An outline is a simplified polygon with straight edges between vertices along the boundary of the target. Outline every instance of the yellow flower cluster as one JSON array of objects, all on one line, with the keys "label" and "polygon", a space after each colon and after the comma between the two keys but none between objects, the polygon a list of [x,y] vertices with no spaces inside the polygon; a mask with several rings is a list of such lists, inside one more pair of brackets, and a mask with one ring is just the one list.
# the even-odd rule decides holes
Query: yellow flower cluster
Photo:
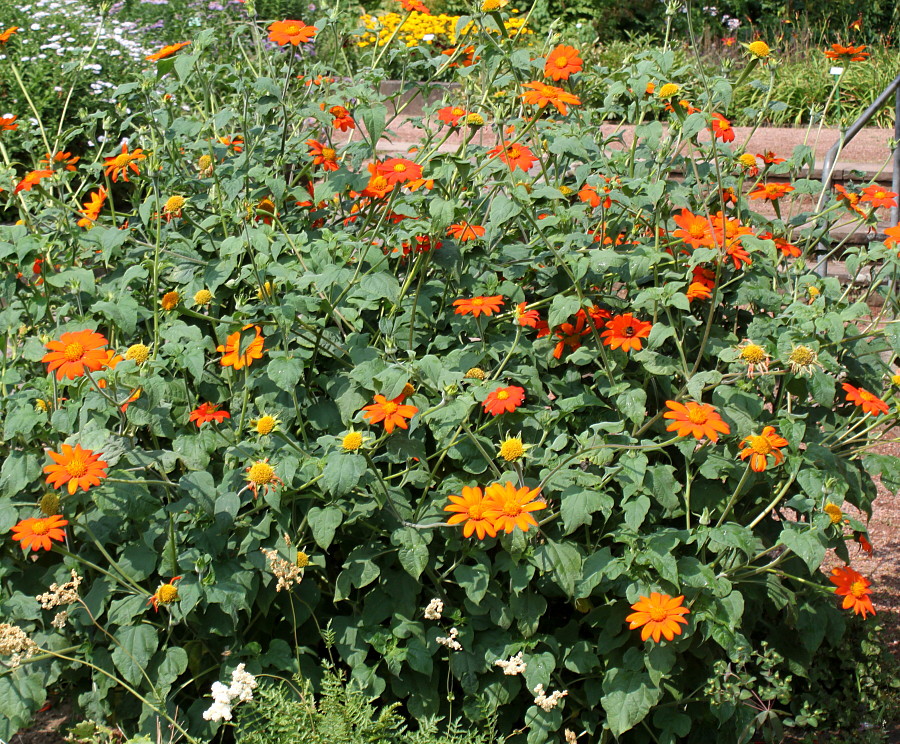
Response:
[{"label": "yellow flower cluster", "polygon": [[[385,46],[397,31],[397,41],[409,47],[416,47],[421,45],[448,48],[457,44],[456,26],[461,16],[444,14],[432,15],[416,12],[405,14],[391,12],[377,16],[368,14],[361,16],[360,23],[368,31],[359,37],[357,47]],[[533,34],[526,26],[526,19],[522,17],[511,17],[503,23],[510,34]],[[475,24],[471,22],[462,29],[460,36],[464,36],[475,30]]]}]

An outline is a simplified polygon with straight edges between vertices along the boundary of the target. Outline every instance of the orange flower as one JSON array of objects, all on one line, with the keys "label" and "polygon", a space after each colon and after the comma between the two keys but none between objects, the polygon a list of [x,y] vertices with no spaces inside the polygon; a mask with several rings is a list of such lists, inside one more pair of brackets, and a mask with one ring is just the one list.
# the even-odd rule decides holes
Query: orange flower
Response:
[{"label": "orange flower", "polygon": [[23,191],[29,191],[43,179],[54,174],[53,170],[35,170],[27,174],[14,188],[14,193],[17,194]]},{"label": "orange flower", "polygon": [[65,538],[65,531],[61,528],[70,523],[60,515],[53,515],[48,517],[24,519],[11,528],[13,540],[19,541],[23,550],[33,550],[42,549],[48,551],[52,548],[52,540],[63,541]]},{"label": "orange flower", "polygon": [[438,118],[439,120],[452,126],[457,126],[460,118],[466,116],[468,112],[464,109],[458,106],[448,106],[438,110]]},{"label": "orange flower", "polygon": [[[105,354],[106,356],[103,366],[100,371],[114,370],[120,362],[124,361],[124,357],[116,354],[115,350],[106,350]],[[97,388],[105,389],[107,386],[107,381],[103,379],[96,380]]]},{"label": "orange flower", "polygon": [[855,570],[848,566],[833,568],[829,580],[836,585],[835,594],[845,597],[841,606],[845,609],[853,609],[854,613],[865,619],[868,613],[875,615],[875,611],[869,596],[871,583]]},{"label": "orange flower", "polygon": [[539,312],[535,309],[527,310],[527,302],[521,302],[523,303],[518,303],[515,309],[515,318],[519,325],[526,327],[537,328],[540,321]]},{"label": "orange flower", "polygon": [[549,105],[554,106],[562,115],[566,115],[568,111],[566,105],[580,105],[581,101],[578,97],[559,87],[549,85],[538,81],[523,84],[523,88],[529,89],[521,97],[525,103],[536,105],[542,109]]},{"label": "orange flower", "polygon": [[665,403],[670,410],[664,413],[663,417],[672,420],[667,427],[667,431],[676,431],[678,436],[685,436],[692,435],[698,440],[707,437],[713,442],[717,442],[719,433],[730,434],[730,427],[721,418],[713,406],[706,404],[689,401],[683,405],[677,402],[669,400]]},{"label": "orange flower", "polygon": [[329,147],[314,139],[310,139],[305,142],[310,148],[309,155],[313,157],[313,165],[321,165],[326,172],[331,171],[335,171],[339,169],[336,152],[334,148]]},{"label": "orange flower", "polygon": [[668,642],[673,640],[675,635],[680,635],[683,629],[679,626],[688,624],[683,615],[689,614],[689,610],[683,606],[683,595],[675,597],[669,595],[652,592],[649,597],[641,596],[638,601],[630,606],[635,611],[625,618],[631,630],[642,627],[641,640],[645,641],[652,636],[653,642],[659,642],[662,634]]},{"label": "orange flower", "polygon": [[693,299],[705,300],[710,298],[712,293],[712,288],[703,283],[697,282],[692,282],[688,287],[686,295],[690,303]]},{"label": "orange flower", "polygon": [[853,192],[849,191],[840,184],[835,184],[834,188],[837,193],[837,199],[844,202],[847,207],[856,213],[861,216],[866,216],[866,212],[858,206],[860,199],[860,195]]},{"label": "orange flower", "polygon": [[46,153],[44,158],[39,161],[51,167],[58,165],[62,165],[66,171],[75,171],[77,167],[76,164],[81,158],[77,156],[72,156],[71,152],[61,152],[57,152],[51,157],[49,153]]},{"label": "orange flower", "polygon": [[533,516],[532,512],[544,509],[548,506],[544,500],[538,500],[540,493],[540,488],[530,489],[526,487],[516,488],[513,483],[507,482],[502,485],[498,483],[490,484],[485,491],[485,498],[490,504],[485,516],[492,521],[496,530],[510,533],[517,527],[524,532],[528,531],[529,527],[538,527],[538,523]]},{"label": "orange flower", "polygon": [[900,246],[900,224],[893,227],[885,228],[884,232],[887,237],[884,241],[884,245],[887,247],[896,247]]},{"label": "orange flower", "polygon": [[545,76],[555,81],[562,80],[567,80],[571,75],[582,71],[583,61],[579,55],[579,51],[573,47],[565,45],[559,45],[546,57],[544,71]]},{"label": "orange flower", "polygon": [[506,142],[488,151],[487,154],[490,158],[499,158],[508,165],[511,170],[520,169],[527,172],[536,161],[536,159],[530,149],[522,145],[506,143]]},{"label": "orange flower", "polygon": [[710,219],[702,215],[696,215],[684,207],[680,214],[673,218],[678,228],[672,232],[673,237],[680,238],[693,248],[702,247],[714,247],[714,237],[712,225]]},{"label": "orange flower", "polygon": [[307,26],[303,21],[297,20],[274,21],[268,28],[269,32],[269,40],[281,46],[289,44],[296,46],[302,43],[307,43],[317,34],[317,29],[313,26]]},{"label": "orange flower", "polygon": [[842,386],[846,393],[846,400],[853,403],[861,408],[865,414],[872,414],[874,418],[882,414],[886,414],[890,411],[888,404],[873,394],[861,388],[857,388],[845,382]]},{"label": "orange flower", "polygon": [[217,137],[219,143],[231,149],[238,154],[242,152],[243,150],[244,141],[242,137],[238,135],[233,138],[226,136]]},{"label": "orange flower", "polygon": [[129,169],[134,173],[139,175],[139,170],[136,162],[146,158],[141,149],[139,148],[129,152],[128,143],[123,143],[120,155],[112,157],[106,157],[104,161],[106,175],[111,177],[113,182],[117,182],[118,177],[121,176],[124,181],[128,182],[128,173]]},{"label": "orange flower", "polygon": [[648,337],[652,328],[652,323],[635,319],[631,313],[613,316],[606,324],[606,330],[600,334],[603,339],[603,344],[608,346],[613,350],[620,348],[626,352],[633,350],[639,351],[643,348],[640,339]]},{"label": "orange flower", "polygon": [[714,137],[721,140],[726,143],[734,141],[735,137],[735,133],[729,120],[717,113],[713,113],[711,126]]},{"label": "orange flower", "polygon": [[157,52],[145,57],[146,60],[153,61],[157,61],[161,59],[166,58],[174,54],[182,48],[190,44],[192,42],[189,41],[185,42],[181,42],[165,46]]},{"label": "orange flower", "polygon": [[865,45],[861,45],[857,47],[851,46],[843,46],[836,43],[831,45],[831,49],[827,49],[824,53],[827,58],[836,61],[846,62],[863,61],[871,55],[865,51]]},{"label": "orange flower", "polygon": [[430,12],[424,4],[419,0],[399,0],[400,3],[404,10],[411,12],[417,12],[430,15]]},{"label": "orange flower", "polygon": [[873,547],[865,534],[861,532],[854,532],[854,538],[858,543],[863,551],[870,555],[873,553]]},{"label": "orange flower", "polygon": [[0,115],[0,131],[15,131],[18,127],[17,116],[10,114]]},{"label": "orange flower", "polygon": [[762,160],[764,164],[768,165],[773,164],[778,164],[786,162],[786,159],[778,157],[776,155],[773,151],[767,150],[761,153],[755,155]]},{"label": "orange flower", "polygon": [[461,242],[472,241],[485,234],[485,228],[479,225],[474,225],[464,221],[462,222],[453,224],[448,227],[447,234]]},{"label": "orange flower", "polygon": [[268,458],[263,460],[257,461],[246,469],[246,473],[247,487],[254,493],[254,500],[258,497],[259,490],[262,489],[264,494],[283,483],[281,479],[277,477],[273,466],[268,464]]},{"label": "orange flower", "polygon": [[774,201],[794,190],[793,186],[787,184],[773,183],[757,184],[754,190],[750,191],[749,196],[750,200],[761,199],[771,200]]},{"label": "orange flower", "polygon": [[[216,351],[224,354],[219,363],[223,366],[232,366],[235,370],[239,370],[246,366],[250,366],[255,359],[261,359],[263,355],[263,345],[264,341],[260,327],[252,324],[247,324],[238,332],[234,332],[227,337],[224,345],[217,346]],[[255,336],[242,353],[240,352],[242,332],[254,328]]]},{"label": "orange flower", "polygon": [[178,599],[178,590],[175,586],[176,582],[182,579],[182,576],[176,576],[167,583],[162,583],[148,600],[147,604],[153,604],[154,611],[158,612],[158,608],[159,604],[170,604]]},{"label": "orange flower", "polygon": [[783,238],[775,237],[772,233],[767,231],[760,234],[758,238],[763,239],[772,240],[783,256],[788,257],[796,257],[800,256],[802,252],[800,248]]},{"label": "orange flower", "polygon": [[103,368],[107,360],[107,353],[102,349],[109,341],[101,334],[88,330],[74,332],[66,332],[61,335],[60,340],[47,342],[45,346],[49,351],[42,359],[48,366],[48,372],[56,371],[56,379],[61,380],[64,376],[71,380],[84,375],[86,370],[91,371],[97,371]]},{"label": "orange flower", "polygon": [[230,418],[230,412],[218,410],[218,405],[204,402],[190,413],[189,418],[189,422],[195,422],[200,429],[203,423],[211,421],[218,423],[226,419]]},{"label": "orange flower", "polygon": [[574,351],[581,347],[581,341],[582,337],[590,333],[591,329],[587,325],[587,317],[583,310],[579,310],[575,317],[575,323],[563,323],[555,331],[556,336],[560,339],[554,349],[553,358],[560,359],[565,348],[568,347],[570,351]]},{"label": "orange flower", "polygon": [[408,430],[406,419],[410,419],[419,411],[417,407],[410,405],[402,404],[404,397],[402,393],[390,401],[383,395],[374,395],[375,403],[363,408],[363,414],[368,423],[372,424],[383,422],[386,433],[390,434],[397,427]]},{"label": "orange flower", "polygon": [[769,454],[774,457],[774,465],[778,465],[783,461],[784,456],[779,449],[788,445],[787,440],[777,434],[775,428],[771,426],[766,426],[760,435],[752,435],[745,438],[739,445],[741,450],[740,459],[744,460],[750,457],[750,467],[756,472],[763,472],[767,467]]},{"label": "orange flower", "polygon": [[12,26],[0,33],[0,43],[5,43],[18,31],[19,27],[15,26]]},{"label": "orange flower", "polygon": [[402,182],[421,178],[422,174],[422,167],[412,161],[405,158],[389,158],[377,166],[377,172],[386,179],[389,184],[393,185]]},{"label": "orange flower", "polygon": [[495,538],[497,533],[493,520],[487,517],[486,513],[494,504],[483,497],[481,488],[463,486],[461,496],[451,494],[448,498],[452,503],[443,509],[447,512],[456,512],[448,520],[449,525],[464,523],[463,530],[463,537],[470,537],[474,532],[479,539],[484,539],[486,535]]},{"label": "orange flower", "polygon": [[499,295],[496,296],[480,296],[468,299],[466,298],[457,299],[451,304],[456,307],[455,314],[463,315],[470,314],[477,318],[481,315],[491,316],[494,312],[499,312],[500,307],[504,305],[503,296]]},{"label": "orange flower", "polygon": [[341,130],[342,131],[346,131],[349,129],[355,129],[355,123],[348,111],[345,107],[337,105],[330,107],[329,112],[334,118],[332,126]]},{"label": "orange flower", "polygon": [[860,200],[861,203],[869,203],[876,207],[880,207],[889,208],[897,206],[896,198],[897,194],[877,185],[874,184],[862,189]]},{"label": "orange flower", "polygon": [[67,491],[73,495],[79,487],[86,492],[93,486],[99,485],[101,479],[107,477],[105,469],[109,465],[104,461],[100,459],[101,453],[96,454],[91,450],[82,449],[80,445],[76,445],[74,449],[69,444],[62,444],[60,454],[47,449],[47,455],[53,460],[55,464],[45,466],[42,471],[47,473],[46,483],[55,488],[60,488],[68,482]]},{"label": "orange flower", "polygon": [[[440,54],[450,57],[458,53],[462,55],[459,62],[465,67],[473,66],[475,59],[482,59],[480,56],[475,58],[474,54],[475,50],[474,46],[471,45],[466,47],[453,47],[445,50]],[[455,62],[451,62],[448,67],[457,67],[459,63]]]},{"label": "orange flower", "polygon": [[485,411],[495,416],[505,412],[513,412],[524,402],[525,392],[523,388],[516,386],[510,386],[496,389],[488,394],[483,404]]},{"label": "orange flower", "polygon": [[107,197],[107,190],[104,186],[100,186],[97,190],[88,194],[88,201],[83,203],[83,209],[77,211],[84,215],[77,223],[79,227],[88,228],[92,227],[93,222],[97,220]]}]

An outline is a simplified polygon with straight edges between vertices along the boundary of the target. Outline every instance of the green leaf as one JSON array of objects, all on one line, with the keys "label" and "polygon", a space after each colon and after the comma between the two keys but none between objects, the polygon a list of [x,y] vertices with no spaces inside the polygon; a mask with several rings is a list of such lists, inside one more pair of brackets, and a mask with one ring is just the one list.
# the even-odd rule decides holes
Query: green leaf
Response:
[{"label": "green leaf", "polygon": [[410,527],[402,527],[394,531],[391,536],[392,545],[399,546],[399,559],[402,566],[414,579],[418,579],[428,564],[429,556],[428,546],[419,531]]},{"label": "green leaf", "polygon": [[383,105],[379,103],[366,103],[368,104],[359,108],[354,113],[364,125],[368,136],[369,142],[373,144],[377,143],[384,131],[387,114],[387,108]]},{"label": "green leaf", "polygon": [[156,631],[153,627],[147,624],[142,623],[137,625],[122,627],[115,633],[116,645],[112,653],[113,662],[126,681],[133,685],[138,685],[142,679],[142,674],[156,650],[158,645],[158,639]]},{"label": "green leaf", "polygon": [[46,698],[47,692],[45,675],[38,673],[31,673],[27,667],[21,667],[0,677],[0,740],[12,741],[16,733],[30,724],[32,714],[39,708]]},{"label": "green leaf", "polygon": [[324,508],[312,507],[309,511],[307,517],[315,542],[323,550],[328,548],[332,543],[336,531],[343,519],[343,514],[338,507],[329,506]]},{"label": "green leaf", "polygon": [[638,424],[644,421],[647,415],[646,408],[647,395],[645,390],[641,388],[633,388],[619,395],[616,399],[616,405],[620,412],[634,423]]},{"label": "green leaf", "polygon": [[507,221],[521,212],[519,205],[513,200],[499,192],[492,201],[489,212],[488,221],[495,229]]},{"label": "green leaf", "polygon": [[552,301],[548,315],[548,323],[550,328],[554,328],[568,321],[569,317],[577,312],[581,306],[580,300],[576,297],[557,294]]},{"label": "green leaf", "polygon": [[486,563],[479,562],[472,565],[460,565],[454,571],[454,576],[458,584],[465,592],[469,600],[477,604],[481,601],[488,589],[491,577],[490,570]]},{"label": "green leaf", "polygon": [[648,673],[613,667],[606,674],[603,681],[604,694],[600,702],[607,715],[607,723],[614,736],[618,736],[632,728],[643,720],[660,698],[662,690],[653,683]]},{"label": "green leaf", "polygon": [[367,465],[364,457],[354,453],[348,453],[338,451],[330,453],[327,457],[323,475],[322,483],[326,490],[334,495],[342,495],[347,493],[355,487],[366,470]]},{"label": "green leaf", "polygon": [[302,360],[295,358],[276,358],[271,359],[267,366],[267,373],[269,377],[279,388],[288,392],[295,390],[302,374],[304,366]]},{"label": "green leaf", "polygon": [[583,556],[576,546],[570,543],[558,543],[547,538],[547,542],[536,549],[532,561],[540,570],[551,574],[558,586],[570,597],[574,597],[576,586],[581,578]]},{"label": "green leaf", "polygon": [[827,548],[827,542],[821,531],[815,528],[798,529],[789,523],[784,526],[780,535],[779,541],[791,550],[805,562],[810,572],[814,573],[819,569],[825,557]]},{"label": "green leaf", "polygon": [[582,525],[591,525],[593,512],[602,511],[607,517],[611,514],[614,504],[613,498],[606,493],[594,490],[585,490],[578,486],[572,486],[565,489],[560,496],[560,506],[563,523],[565,527],[565,534],[569,534]]}]

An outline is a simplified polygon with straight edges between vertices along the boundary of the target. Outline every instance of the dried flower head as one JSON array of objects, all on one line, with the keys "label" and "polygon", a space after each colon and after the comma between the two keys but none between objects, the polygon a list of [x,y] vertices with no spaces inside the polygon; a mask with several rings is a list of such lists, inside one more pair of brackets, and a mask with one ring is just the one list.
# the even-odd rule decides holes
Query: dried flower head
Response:
[{"label": "dried flower head", "polygon": [[768,373],[770,358],[764,348],[748,339],[736,348],[739,360],[747,365],[746,373],[749,378],[753,378],[758,373]]},{"label": "dried flower head", "polygon": [[429,602],[424,611],[424,617],[428,620],[437,620],[441,619],[444,606],[444,604],[442,600],[435,598]]},{"label": "dried flower head", "polygon": [[439,637],[435,639],[437,643],[446,647],[452,651],[458,651],[462,650],[462,645],[456,640],[459,633],[457,627],[451,628],[447,637]]},{"label": "dried flower head", "polygon": [[527,668],[527,664],[523,659],[523,652],[519,651],[516,655],[512,656],[508,660],[499,659],[494,662],[494,665],[500,667],[503,671],[504,675],[511,676],[515,676],[520,674],[524,674]]},{"label": "dried flower head", "polygon": [[470,368],[465,374],[463,378],[468,379],[485,380],[485,372],[481,369],[477,367]]},{"label": "dried flower head", "polygon": [[548,712],[558,706],[563,697],[567,696],[567,690],[559,691],[553,691],[550,695],[546,695],[542,684],[538,684],[533,690],[535,697],[533,703],[545,711]]},{"label": "dried flower head", "polygon": [[288,591],[301,582],[303,578],[305,565],[308,565],[308,557],[303,566],[299,565],[299,553],[298,560],[292,563],[280,556],[277,550],[262,548],[261,551],[264,554],[268,561],[270,571],[277,578],[276,591],[279,592],[283,590]]},{"label": "dried flower head", "polygon": [[800,345],[793,348],[789,356],[788,361],[790,366],[791,372],[798,375],[811,374],[816,366],[822,369],[822,365],[818,360],[817,353],[812,349],[804,345]]},{"label": "dried flower head", "polygon": [[61,585],[55,583],[51,584],[48,592],[37,596],[36,599],[40,604],[43,609],[47,610],[62,606],[67,606],[73,604],[79,600],[78,590],[84,579],[73,568],[71,571],[71,580]]},{"label": "dried flower head", "polygon": [[139,365],[145,363],[149,357],[150,353],[149,347],[141,343],[132,345],[128,348],[125,354],[125,359],[136,362]]},{"label": "dried flower head", "polygon": [[196,306],[205,306],[211,303],[213,299],[213,294],[207,289],[201,289],[194,294],[193,301]]},{"label": "dried flower head", "polygon": [[37,645],[20,627],[7,623],[0,623],[0,656],[11,656],[10,660],[6,663],[12,668],[18,667],[23,659],[29,658],[39,650]]}]

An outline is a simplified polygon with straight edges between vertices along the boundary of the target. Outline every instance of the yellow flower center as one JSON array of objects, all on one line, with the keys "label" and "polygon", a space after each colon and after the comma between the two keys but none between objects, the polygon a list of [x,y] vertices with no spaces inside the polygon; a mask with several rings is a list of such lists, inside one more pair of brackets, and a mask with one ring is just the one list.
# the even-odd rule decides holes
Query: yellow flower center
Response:
[{"label": "yellow flower center", "polygon": [[268,435],[274,430],[276,423],[275,417],[268,415],[264,415],[256,422],[256,430],[259,435]]},{"label": "yellow flower center", "polygon": [[184,197],[176,195],[169,198],[166,202],[163,209],[165,212],[170,213],[176,212],[183,208],[186,201]]},{"label": "yellow flower center", "polygon": [[401,173],[407,171],[407,166],[403,163],[395,163],[393,166],[393,171],[397,173]]},{"label": "yellow flower center", "polygon": [[764,362],[766,357],[765,351],[761,346],[754,344],[749,344],[741,350],[740,357],[742,360],[751,364],[758,364]]},{"label": "yellow flower center", "polygon": [[73,478],[79,478],[85,475],[87,471],[87,463],[82,459],[74,456],[64,467],[68,474]]},{"label": "yellow flower center", "polygon": [[743,165],[747,167],[754,167],[756,164],[756,160],[755,156],[749,153],[745,153],[738,157],[738,161]]},{"label": "yellow flower center", "polygon": [[467,123],[474,126],[479,126],[484,125],[485,121],[481,115],[477,113],[471,113],[467,115],[466,120]]},{"label": "yellow flower center", "polygon": [[820,291],[817,287],[813,286],[809,286],[807,289],[807,293],[810,298],[814,299],[820,295]]},{"label": "yellow flower center", "polygon": [[162,604],[168,604],[178,600],[179,596],[177,587],[170,583],[160,585],[156,594],[158,602]]},{"label": "yellow flower center", "polygon": [[886,192],[881,190],[877,191],[876,191],[874,195],[876,199],[881,199],[886,197]]},{"label": "yellow flower center", "polygon": [[808,347],[804,346],[797,346],[792,352],[789,357],[789,361],[793,364],[799,366],[805,366],[815,362],[817,357],[816,353]]},{"label": "yellow flower center", "polygon": [[75,362],[82,358],[84,354],[84,347],[76,342],[67,345],[63,353],[65,358],[69,362]]},{"label": "yellow flower center", "polygon": [[836,505],[832,503],[827,503],[824,508],[824,511],[829,517],[832,524],[839,524],[843,518],[842,510]]},{"label": "yellow flower center", "polygon": [[892,375],[891,380],[892,384],[899,386],[900,386],[900,374],[895,374],[897,375]]},{"label": "yellow flower center", "polygon": [[656,622],[660,622],[665,620],[668,616],[666,610],[660,607],[654,607],[648,611],[651,621]]},{"label": "yellow flower center", "polygon": [[194,303],[197,305],[207,305],[212,301],[213,297],[212,293],[206,289],[200,289],[194,296]]},{"label": "yellow flower center", "polygon": [[46,520],[39,519],[32,524],[31,530],[34,534],[39,535],[43,535],[47,533],[50,529],[49,525]]},{"label": "yellow flower center", "polygon": [[500,390],[496,395],[496,399],[499,400],[505,400],[509,398],[509,392],[505,390]]},{"label": "yellow flower center", "polygon": [[521,514],[522,509],[521,505],[517,500],[509,499],[503,503],[502,511],[506,516],[515,517]]},{"label": "yellow flower center", "polygon": [[383,410],[387,417],[395,413],[398,409],[398,404],[392,401],[388,401],[387,403],[383,404]]},{"label": "yellow flower center", "polygon": [[471,520],[479,520],[484,518],[484,515],[488,508],[488,505],[483,502],[478,502],[468,507],[468,515]]},{"label": "yellow flower center", "polygon": [[115,157],[113,165],[118,168],[122,168],[128,165],[131,159],[129,153],[121,153]]},{"label": "yellow flower center", "polygon": [[748,443],[753,452],[760,455],[769,455],[774,449],[770,441],[765,437],[760,435],[758,436],[754,436],[748,437]]},{"label": "yellow flower center", "polygon": [[521,150],[517,147],[512,147],[507,149],[507,157],[510,159],[518,159],[521,154]]},{"label": "yellow flower center", "polygon": [[568,62],[568,58],[562,56],[558,56],[555,63],[557,67],[561,69],[567,66]]},{"label": "yellow flower center", "polygon": [[212,164],[212,160],[211,156],[207,155],[202,155],[198,160],[198,168],[201,170],[205,170],[209,168]]},{"label": "yellow flower center", "polygon": [[286,27],[285,31],[288,35],[292,36],[298,34],[300,30],[298,26],[294,24],[291,24]]},{"label": "yellow flower center", "polygon": [[324,159],[328,160],[332,160],[336,159],[336,150],[332,148],[327,147],[322,149],[322,155]]},{"label": "yellow flower center", "polygon": [[267,463],[263,462],[256,462],[250,469],[248,473],[248,480],[258,486],[270,483],[274,478],[274,468]]},{"label": "yellow flower center", "polygon": [[309,555],[302,551],[298,551],[296,557],[296,564],[298,568],[306,568],[310,563]]},{"label": "yellow flower center", "polygon": [[691,223],[689,230],[689,233],[692,238],[696,238],[698,239],[704,237],[707,231],[704,223],[697,221]]},{"label": "yellow flower center", "polygon": [[454,107],[451,111],[451,114],[455,116],[461,116],[465,114],[465,110],[458,107]]},{"label": "yellow flower center", "polygon": [[135,361],[138,365],[143,363],[149,358],[150,348],[143,344],[135,344],[128,348],[125,355],[125,359],[128,360]]},{"label": "yellow flower center", "polygon": [[854,582],[850,586],[850,591],[853,596],[859,598],[863,596],[867,593],[867,589],[865,583],[859,580]]},{"label": "yellow flower center", "polygon": [[500,451],[500,455],[505,461],[510,462],[514,461],[520,458],[524,455],[524,448],[520,438],[510,438],[501,443]]},{"label": "yellow flower center", "polygon": [[42,496],[39,503],[39,507],[42,513],[46,516],[51,516],[55,515],[59,512],[60,500],[57,494],[48,492]]},{"label": "yellow flower center", "polygon": [[709,413],[705,408],[697,406],[699,407],[693,407],[688,410],[688,418],[691,423],[699,425],[705,424],[709,418]]},{"label": "yellow flower center", "polygon": [[180,300],[180,294],[176,291],[172,291],[165,294],[161,300],[161,304],[164,310],[171,310],[175,308]]},{"label": "yellow flower center", "polygon": [[342,448],[346,451],[355,451],[361,447],[363,440],[362,433],[353,431],[355,432],[350,432],[345,435],[342,440]]},{"label": "yellow flower center", "polygon": [[768,56],[771,50],[765,42],[761,41],[754,41],[748,45],[748,50],[751,54],[753,56],[760,59]]},{"label": "yellow flower center", "polygon": [[680,86],[676,84],[672,83],[667,83],[662,86],[657,93],[659,98],[669,98],[675,96],[680,90]]},{"label": "yellow flower center", "polygon": [[[484,371],[477,367],[473,367],[466,372],[464,376],[467,379],[475,379],[482,380],[486,377]],[[898,375],[898,382],[895,384],[900,384],[900,375]]]}]

